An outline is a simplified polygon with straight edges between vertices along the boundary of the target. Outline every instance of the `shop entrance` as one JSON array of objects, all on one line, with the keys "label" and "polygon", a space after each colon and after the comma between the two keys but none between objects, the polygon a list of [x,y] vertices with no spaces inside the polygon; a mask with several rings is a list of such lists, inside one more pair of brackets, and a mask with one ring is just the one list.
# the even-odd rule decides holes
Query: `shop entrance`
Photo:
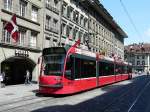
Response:
[{"label": "shop entrance", "polygon": [[11,58],[10,58],[6,60],[1,63],[1,72],[4,71],[5,73],[5,79],[4,83],[7,85],[20,84],[24,83],[26,74],[26,70],[29,70],[30,74],[30,81],[32,78],[32,72],[36,64],[31,60],[29,58],[21,57],[13,57]]}]

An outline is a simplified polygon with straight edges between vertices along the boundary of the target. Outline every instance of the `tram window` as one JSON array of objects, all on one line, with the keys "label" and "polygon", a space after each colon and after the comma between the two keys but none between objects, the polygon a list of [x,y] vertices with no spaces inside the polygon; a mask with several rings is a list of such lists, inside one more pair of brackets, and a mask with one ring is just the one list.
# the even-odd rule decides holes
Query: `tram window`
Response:
[{"label": "tram window", "polygon": [[126,66],[125,69],[125,73],[128,73],[128,66]]},{"label": "tram window", "polygon": [[74,67],[75,71],[75,79],[80,78],[81,78],[81,59],[77,58],[75,58],[75,69]]},{"label": "tram window", "polygon": [[124,66],[122,64],[120,67],[120,74],[124,74]]},{"label": "tram window", "polygon": [[128,66],[128,70],[127,68],[128,73],[132,73],[132,67],[130,66]]},{"label": "tram window", "polygon": [[53,64],[50,63],[48,64],[46,64],[44,72],[45,75],[55,75],[59,76],[63,73],[61,71],[62,69],[62,64],[56,63],[51,63]]},{"label": "tram window", "polygon": [[122,74],[124,73],[123,67],[124,66],[120,65],[120,69],[119,73]]},{"label": "tram window", "polygon": [[116,75],[121,74],[123,74],[125,70],[123,65],[116,64],[115,69],[115,73]]},{"label": "tram window", "polygon": [[81,76],[82,78],[95,77],[96,75],[96,62],[91,60],[82,60],[81,67],[82,65],[81,69],[82,75]]},{"label": "tram window", "polygon": [[74,73],[73,65],[74,59],[75,58],[71,57],[67,60],[66,67],[66,69],[65,74],[68,79],[74,79],[74,75],[73,71]]},{"label": "tram window", "polygon": [[96,62],[91,60],[82,59],[78,58],[75,58],[75,78],[82,78],[95,77],[96,75]]},{"label": "tram window", "polygon": [[118,75],[119,73],[119,69],[120,69],[118,64],[116,64],[115,69],[115,75]]},{"label": "tram window", "polygon": [[113,75],[114,73],[114,64],[109,62],[110,63],[104,62],[99,62],[99,74],[102,76]]},{"label": "tram window", "polygon": [[123,67],[123,73],[126,74],[127,74],[127,69],[128,69],[126,65],[124,66]]}]

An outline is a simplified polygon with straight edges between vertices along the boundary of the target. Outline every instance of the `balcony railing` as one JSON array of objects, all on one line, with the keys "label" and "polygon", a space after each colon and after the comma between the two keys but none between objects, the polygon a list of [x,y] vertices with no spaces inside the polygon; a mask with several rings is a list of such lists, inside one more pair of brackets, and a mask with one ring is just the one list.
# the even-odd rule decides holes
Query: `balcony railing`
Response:
[{"label": "balcony railing", "polygon": [[59,10],[58,9],[54,7],[49,4],[45,4],[46,8],[54,12],[54,13],[59,14]]},{"label": "balcony railing", "polygon": [[55,28],[45,25],[45,30],[47,30],[57,34],[59,33],[59,30],[56,28]]},{"label": "balcony railing", "polygon": [[4,40],[3,38],[0,42],[1,45],[10,46],[18,47],[19,48],[23,48],[35,50],[40,50],[40,47],[39,46],[35,46],[31,45],[28,43],[29,44],[23,43],[18,43],[20,42],[16,43],[15,43],[9,40]]}]

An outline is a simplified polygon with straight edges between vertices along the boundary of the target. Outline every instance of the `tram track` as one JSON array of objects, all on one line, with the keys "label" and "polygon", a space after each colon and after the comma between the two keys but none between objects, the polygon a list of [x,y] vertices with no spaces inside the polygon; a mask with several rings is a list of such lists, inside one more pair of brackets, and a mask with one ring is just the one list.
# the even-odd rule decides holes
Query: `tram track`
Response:
[{"label": "tram track", "polygon": [[[12,102],[0,104],[1,110],[0,108],[0,112],[15,112],[19,110],[21,111],[22,110],[26,108],[24,107],[29,107],[33,105],[35,105],[35,108],[37,108],[36,104],[40,105],[42,103],[47,104],[43,106],[50,105],[52,106],[51,103],[49,105],[48,102],[53,102],[53,104],[55,104],[54,102],[58,102],[62,101],[67,98],[61,98],[63,99],[52,97],[42,97],[30,96],[26,96],[28,97],[24,97],[20,99],[12,101]],[[129,85],[123,86],[119,86],[119,88],[114,88],[118,91],[117,95],[114,95],[116,96],[111,98],[113,98],[109,104],[107,101],[107,105],[101,108],[100,111],[103,112],[111,112],[113,111],[109,111],[113,106],[119,104],[117,103],[121,102],[120,100],[127,97],[129,94],[130,96],[130,92],[136,90],[137,93],[143,90],[143,86],[144,88],[150,81],[147,80],[148,81],[142,81],[147,79],[145,78],[144,77],[141,81],[141,79],[137,79],[136,82],[132,83]],[[137,88],[137,83],[138,83],[141,82],[140,85],[141,86]],[[119,89],[122,88],[121,90]],[[75,96],[70,96],[73,97]],[[115,90],[114,92],[116,92]],[[25,111],[27,111],[26,109]],[[114,110],[113,112],[115,112]],[[117,90],[118,89],[120,90]],[[106,105],[106,102],[105,103]]]},{"label": "tram track", "polygon": [[[50,102],[55,100],[53,99],[57,99],[53,97],[37,97],[33,95],[31,96],[24,97],[20,99],[20,98],[8,103],[6,103],[0,104],[0,106],[2,109],[1,108],[0,112],[12,112],[14,109],[14,112],[17,110],[21,109],[20,108],[29,106],[37,104],[43,102],[48,102],[46,101]],[[122,90],[120,94],[124,92],[126,90]]]},{"label": "tram track", "polygon": [[[137,88],[136,84],[138,83],[134,84],[134,82],[131,86],[130,84],[130,87],[121,94],[116,98],[112,100],[112,102],[106,105],[101,111],[104,112],[119,112],[122,110],[118,110],[119,108],[115,110],[114,106],[119,106],[119,103],[124,102],[122,100],[126,98],[127,96],[131,95],[130,92],[136,90],[135,94],[136,93],[142,93],[140,92],[144,90],[143,89],[147,86],[148,83],[149,85],[150,81],[145,81],[147,82],[143,81],[141,85],[140,83],[140,88],[136,89]],[[136,97],[134,99],[134,101],[133,101],[129,103],[132,104],[131,106],[129,106],[128,105],[129,111],[131,107],[132,109],[133,104],[133,102],[135,102],[135,100],[138,99],[136,98],[140,96],[138,95],[132,97]],[[147,78],[142,79],[144,80]]]},{"label": "tram track", "polygon": [[18,108],[22,107],[26,107],[26,106],[38,103],[46,101],[49,101],[55,98],[51,97],[42,97],[30,96],[28,97],[23,97],[26,99],[21,99],[23,100],[19,99],[11,102],[1,104],[0,107],[1,107],[0,112],[5,112],[15,110]]},{"label": "tram track", "polygon": [[150,84],[150,80],[139,93],[134,101],[128,110],[128,112],[131,112],[133,108],[136,104],[144,92]]},{"label": "tram track", "polygon": [[15,98],[11,100],[4,102],[0,102],[0,107],[2,107],[2,106],[11,104],[19,102],[23,100],[25,101],[26,100],[32,99],[37,96],[33,95],[29,95],[27,96],[22,97],[18,98]]}]

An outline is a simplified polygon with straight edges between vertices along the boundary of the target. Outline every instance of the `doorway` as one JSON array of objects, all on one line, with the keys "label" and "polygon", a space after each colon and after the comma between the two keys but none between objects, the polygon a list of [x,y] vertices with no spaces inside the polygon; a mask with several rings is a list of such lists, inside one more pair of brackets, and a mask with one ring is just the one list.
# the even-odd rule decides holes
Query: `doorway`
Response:
[{"label": "doorway", "polygon": [[2,69],[1,67],[1,72],[4,71],[5,73],[5,79],[4,83],[7,85],[22,84],[24,83],[26,74],[26,70],[29,70],[30,74],[30,80],[32,80],[32,72],[34,68],[36,65],[31,59],[24,57],[13,57],[8,59],[7,59],[2,62],[1,65]]}]

